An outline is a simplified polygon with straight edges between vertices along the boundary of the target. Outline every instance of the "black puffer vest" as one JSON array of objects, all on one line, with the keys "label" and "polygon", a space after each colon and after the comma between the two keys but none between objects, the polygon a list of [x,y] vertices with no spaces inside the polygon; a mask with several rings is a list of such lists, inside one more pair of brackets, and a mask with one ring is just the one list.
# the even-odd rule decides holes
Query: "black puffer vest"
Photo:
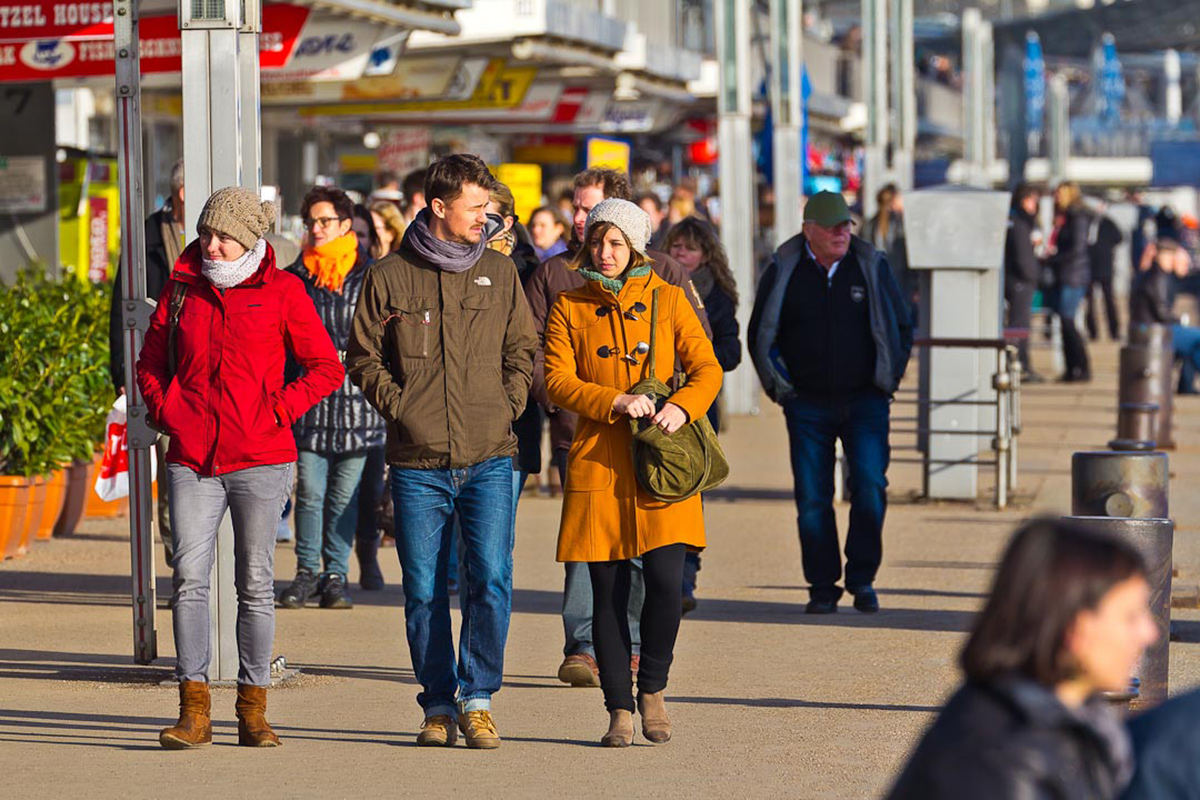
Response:
[{"label": "black puffer vest", "polygon": [[[360,390],[347,376],[339,389],[327,396],[297,421],[293,429],[298,449],[328,455],[364,452],[368,449],[385,446],[386,424],[382,418],[368,403]],[[356,265],[346,277],[340,294],[316,286],[301,257],[287,269],[303,280],[306,290],[344,363],[354,313],[365,278],[374,263],[361,247]],[[298,376],[302,368],[288,361],[288,380]]]}]

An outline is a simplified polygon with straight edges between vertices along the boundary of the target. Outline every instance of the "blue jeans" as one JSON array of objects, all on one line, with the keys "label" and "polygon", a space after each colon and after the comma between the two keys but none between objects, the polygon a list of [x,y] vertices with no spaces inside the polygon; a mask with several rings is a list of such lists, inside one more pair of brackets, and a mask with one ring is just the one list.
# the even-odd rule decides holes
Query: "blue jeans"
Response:
[{"label": "blue jeans", "polygon": [[813,598],[838,600],[843,591],[836,585],[842,574],[834,505],[835,439],[842,439],[848,462],[851,509],[845,548],[846,559],[845,584],[850,593],[872,586],[882,558],[882,530],[886,508],[887,469],[890,457],[889,434],[889,398],[876,390],[865,390],[854,394],[830,399],[808,396],[791,398],[784,407],[789,439],[803,568]]},{"label": "blue jeans", "polygon": [[[448,570],[448,580],[451,585],[457,585],[458,579],[458,565],[461,556],[460,552],[463,548],[459,519],[456,513],[453,519],[454,539],[455,543],[450,552],[450,560]],[[513,514],[514,536],[515,540],[515,527],[517,508],[521,494],[530,473],[516,468],[513,472]]]},{"label": "blue jeans", "polygon": [[1090,365],[1086,344],[1076,322],[1077,311],[1087,292],[1085,287],[1062,286],[1050,293],[1054,312],[1059,316],[1061,325],[1063,353],[1065,365],[1065,376],[1072,378],[1090,376]]},{"label": "blue jeans", "polygon": [[1178,393],[1196,393],[1195,378],[1197,371],[1200,367],[1200,328],[1180,325],[1173,325],[1172,330],[1173,346],[1175,358],[1181,361],[1181,369],[1178,387]]},{"label": "blue jeans", "polygon": [[[564,646],[564,656],[583,654],[596,657],[592,630],[594,603],[593,589],[588,562],[568,562],[564,564],[565,576],[562,612],[565,639]],[[646,593],[642,559],[631,559],[630,587],[627,620],[634,655],[641,652],[641,617]],[[568,451],[560,449],[554,455],[560,478],[560,485],[566,485],[566,475]]]},{"label": "blue jeans", "polygon": [[366,457],[365,453],[328,455],[300,450],[298,457],[298,482],[295,515],[295,547],[298,569],[306,569],[314,574],[340,574],[345,581],[349,568],[349,557],[353,547],[358,516],[358,496]]},{"label": "blue jeans", "polygon": [[[500,689],[511,609],[513,533],[513,474],[511,458],[499,457],[462,469],[391,469],[396,545],[402,568],[407,638],[415,674],[423,689],[416,698],[427,716],[456,714],[456,696],[463,712],[490,708],[490,697]],[[460,566],[460,602],[462,617],[458,665],[456,669],[446,575],[454,541],[451,517],[458,514],[465,554]]]}]

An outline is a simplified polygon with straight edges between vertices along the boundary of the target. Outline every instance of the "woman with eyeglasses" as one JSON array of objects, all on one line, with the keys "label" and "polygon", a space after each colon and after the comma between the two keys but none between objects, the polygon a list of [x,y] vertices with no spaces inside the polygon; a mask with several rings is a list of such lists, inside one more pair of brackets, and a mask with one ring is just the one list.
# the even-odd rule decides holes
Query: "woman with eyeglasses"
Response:
[{"label": "woman with eyeglasses", "polygon": [[[653,270],[645,249],[651,234],[649,215],[629,201],[609,197],[595,206],[587,217],[582,246],[571,265],[587,282],[582,288],[561,292],[550,313],[545,330],[545,370],[547,394],[555,405],[580,415],[569,456],[557,556],[560,562],[587,562],[593,588],[593,639],[609,723],[602,745],[621,748],[633,743],[633,711],[641,713],[643,736],[652,743],[665,743],[672,737],[664,697],[681,617],[684,551],[706,546],[700,497],[669,504],[654,500],[639,484],[633,465],[631,420],[643,420],[670,435],[708,411],[720,388],[723,372],[698,318],[681,289],[666,283]],[[631,643],[627,616],[632,559],[642,558],[646,594],[641,617],[642,640],[636,704],[630,667]],[[656,378],[671,385],[676,359],[688,378],[660,409],[648,395],[628,393],[633,386],[649,376],[648,356],[656,293],[658,317],[654,335]]]},{"label": "woman with eyeglasses", "polygon": [[[278,599],[282,608],[299,609],[317,595],[322,609],[350,609],[353,605],[348,589],[349,559],[356,540],[360,495],[369,453],[383,447],[387,431],[383,419],[368,403],[360,390],[346,377],[338,389],[305,414],[293,427],[299,452],[295,517],[296,578]],[[307,231],[302,255],[288,270],[301,279],[321,320],[343,359],[348,345],[351,322],[362,285],[374,261],[352,228],[356,209],[348,196],[338,188],[318,186],[308,192],[301,207]],[[360,547],[360,560],[369,586],[373,559],[364,560]]]},{"label": "woman with eyeglasses", "polygon": [[1118,796],[1133,774],[1132,747],[1121,720],[1102,693],[1125,691],[1142,652],[1160,635],[1149,608],[1150,592],[1144,559],[1130,543],[1057,520],[1036,520],[1017,532],[1002,558],[989,596],[959,657],[965,679],[918,745],[888,797],[892,800],[1023,800],[1027,798],[1056,798],[1060,800],[1109,800]]}]

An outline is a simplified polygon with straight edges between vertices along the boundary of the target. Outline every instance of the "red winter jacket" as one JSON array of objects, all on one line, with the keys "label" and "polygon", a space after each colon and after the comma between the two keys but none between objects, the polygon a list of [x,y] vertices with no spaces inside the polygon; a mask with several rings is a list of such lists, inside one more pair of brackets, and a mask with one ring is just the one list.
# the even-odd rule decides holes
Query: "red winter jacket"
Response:
[{"label": "red winter jacket", "polygon": [[[345,369],[299,277],[276,269],[274,252],[268,244],[260,269],[239,285],[219,293],[202,275],[199,242],[190,244],[177,262],[170,278],[188,285],[176,334],[177,370],[174,380],[168,380],[168,319],[172,285],[168,281],[151,320],[137,364],[138,384],[152,418],[172,438],[166,460],[186,466],[207,477],[257,466],[295,462],[298,453],[290,426],[310,408],[342,384]],[[305,370],[301,378],[284,386],[284,364],[287,350]]]}]

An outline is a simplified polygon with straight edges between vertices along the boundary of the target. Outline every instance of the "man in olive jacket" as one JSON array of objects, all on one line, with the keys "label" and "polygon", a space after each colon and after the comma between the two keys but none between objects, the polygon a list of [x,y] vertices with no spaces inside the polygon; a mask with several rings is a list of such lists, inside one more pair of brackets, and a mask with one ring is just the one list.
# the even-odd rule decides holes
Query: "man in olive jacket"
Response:
[{"label": "man in olive jacket", "polygon": [[[399,251],[379,261],[366,279],[355,314],[346,362],[350,377],[388,423],[387,460],[390,465],[397,549],[402,564],[407,637],[425,718],[417,744],[448,747],[456,742],[455,716],[470,748],[497,748],[501,741],[490,713],[492,695],[500,689],[511,606],[514,497],[511,460],[518,447],[511,427],[526,405],[537,338],[515,265],[509,258],[485,247],[486,208],[496,179],[476,156],[456,154],[441,159],[429,169],[424,188],[428,204],[408,229]],[[466,553],[462,566],[462,631],[457,669],[454,657],[446,570],[453,540],[450,519],[457,512]]]}]

